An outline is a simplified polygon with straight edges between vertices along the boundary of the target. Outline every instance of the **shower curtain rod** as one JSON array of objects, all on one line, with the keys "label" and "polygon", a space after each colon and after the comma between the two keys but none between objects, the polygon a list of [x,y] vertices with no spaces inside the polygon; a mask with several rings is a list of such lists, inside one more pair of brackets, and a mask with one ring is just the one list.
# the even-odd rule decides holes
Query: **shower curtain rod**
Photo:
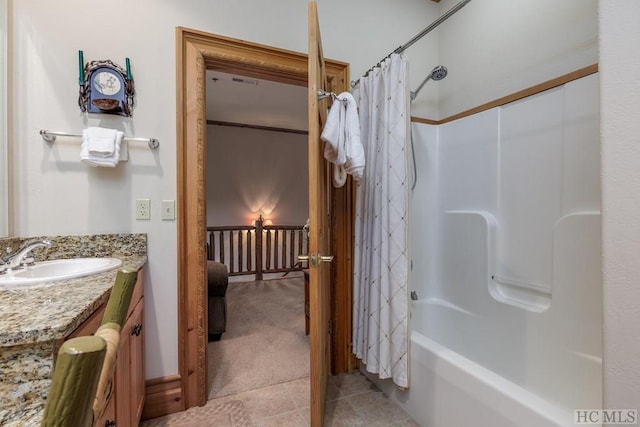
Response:
[{"label": "shower curtain rod", "polygon": [[395,53],[402,53],[411,46],[442,23],[472,0],[462,0],[452,8],[415,36],[410,40],[397,48],[382,59],[375,65],[368,70],[358,79],[350,83],[352,88],[357,87],[361,78],[365,76],[377,66],[378,66],[385,60]]}]

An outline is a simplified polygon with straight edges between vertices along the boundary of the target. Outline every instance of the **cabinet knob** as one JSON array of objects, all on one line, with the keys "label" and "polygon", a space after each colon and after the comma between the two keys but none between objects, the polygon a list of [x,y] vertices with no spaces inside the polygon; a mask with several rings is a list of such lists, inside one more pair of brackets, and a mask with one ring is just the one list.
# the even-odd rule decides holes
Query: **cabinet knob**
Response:
[{"label": "cabinet knob", "polygon": [[134,325],[131,330],[131,335],[134,336],[139,336],[141,332],[142,328],[142,323],[137,323],[139,324]]},{"label": "cabinet knob", "polygon": [[115,427],[116,425],[116,421],[111,420],[107,420],[105,423],[105,427]]}]

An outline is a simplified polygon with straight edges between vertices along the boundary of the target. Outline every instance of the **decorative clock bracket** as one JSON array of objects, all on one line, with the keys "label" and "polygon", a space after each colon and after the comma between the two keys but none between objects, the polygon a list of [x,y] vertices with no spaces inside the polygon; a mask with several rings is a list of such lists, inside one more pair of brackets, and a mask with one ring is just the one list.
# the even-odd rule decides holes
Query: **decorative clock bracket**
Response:
[{"label": "decorative clock bracket", "polygon": [[130,69],[130,60],[126,57],[126,70],[110,60],[101,60],[84,63],[83,52],[79,50],[79,93],[78,104],[82,112],[112,114],[131,116],[134,105],[135,88]]}]

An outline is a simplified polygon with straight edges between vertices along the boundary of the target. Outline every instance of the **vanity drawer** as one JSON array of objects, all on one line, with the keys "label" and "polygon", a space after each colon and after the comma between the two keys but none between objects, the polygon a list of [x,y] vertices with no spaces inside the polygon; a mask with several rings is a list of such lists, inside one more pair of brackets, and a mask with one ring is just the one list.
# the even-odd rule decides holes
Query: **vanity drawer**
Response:
[{"label": "vanity drawer", "polygon": [[104,314],[106,307],[106,303],[104,303],[93,314],[75,329],[70,335],[65,338],[65,340],[76,337],[81,336],[93,335],[97,330],[101,324]]},{"label": "vanity drawer", "polygon": [[[68,336],[64,340],[80,336],[93,335],[101,325],[107,304],[105,303],[81,324]],[[143,297],[143,270],[140,268],[135,288],[133,292],[127,318],[130,317],[138,302]]]}]

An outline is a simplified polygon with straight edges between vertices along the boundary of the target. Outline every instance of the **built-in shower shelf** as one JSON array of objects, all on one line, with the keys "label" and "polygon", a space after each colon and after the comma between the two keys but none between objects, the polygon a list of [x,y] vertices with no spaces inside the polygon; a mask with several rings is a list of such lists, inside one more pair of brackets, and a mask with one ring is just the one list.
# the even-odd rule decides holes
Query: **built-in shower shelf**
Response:
[{"label": "built-in shower shelf", "polygon": [[[447,210],[445,214],[445,229],[449,237],[446,244],[450,253],[462,254],[469,248],[478,248],[483,255],[484,266],[477,266],[477,271],[484,271],[487,275],[487,290],[493,299],[501,303],[510,305],[534,312],[543,312],[551,306],[552,290],[551,283],[547,285],[494,273],[503,270],[497,266],[502,266],[498,256],[498,235],[501,225],[497,218],[491,212],[479,210]],[[454,277],[460,265],[453,263],[450,276]],[[473,261],[464,262],[470,269]],[[462,282],[465,278],[461,276],[458,281]]]},{"label": "built-in shower shelf", "polygon": [[528,283],[521,281],[506,278],[495,275],[494,274],[491,278],[493,281],[501,285],[521,288],[526,289],[530,291],[539,293],[543,295],[551,296],[551,290],[546,286]]},{"label": "built-in shower shelf", "polygon": [[551,304],[552,291],[549,287],[494,275],[490,279],[489,292],[496,300],[528,310],[536,312],[542,312],[548,309]]}]

